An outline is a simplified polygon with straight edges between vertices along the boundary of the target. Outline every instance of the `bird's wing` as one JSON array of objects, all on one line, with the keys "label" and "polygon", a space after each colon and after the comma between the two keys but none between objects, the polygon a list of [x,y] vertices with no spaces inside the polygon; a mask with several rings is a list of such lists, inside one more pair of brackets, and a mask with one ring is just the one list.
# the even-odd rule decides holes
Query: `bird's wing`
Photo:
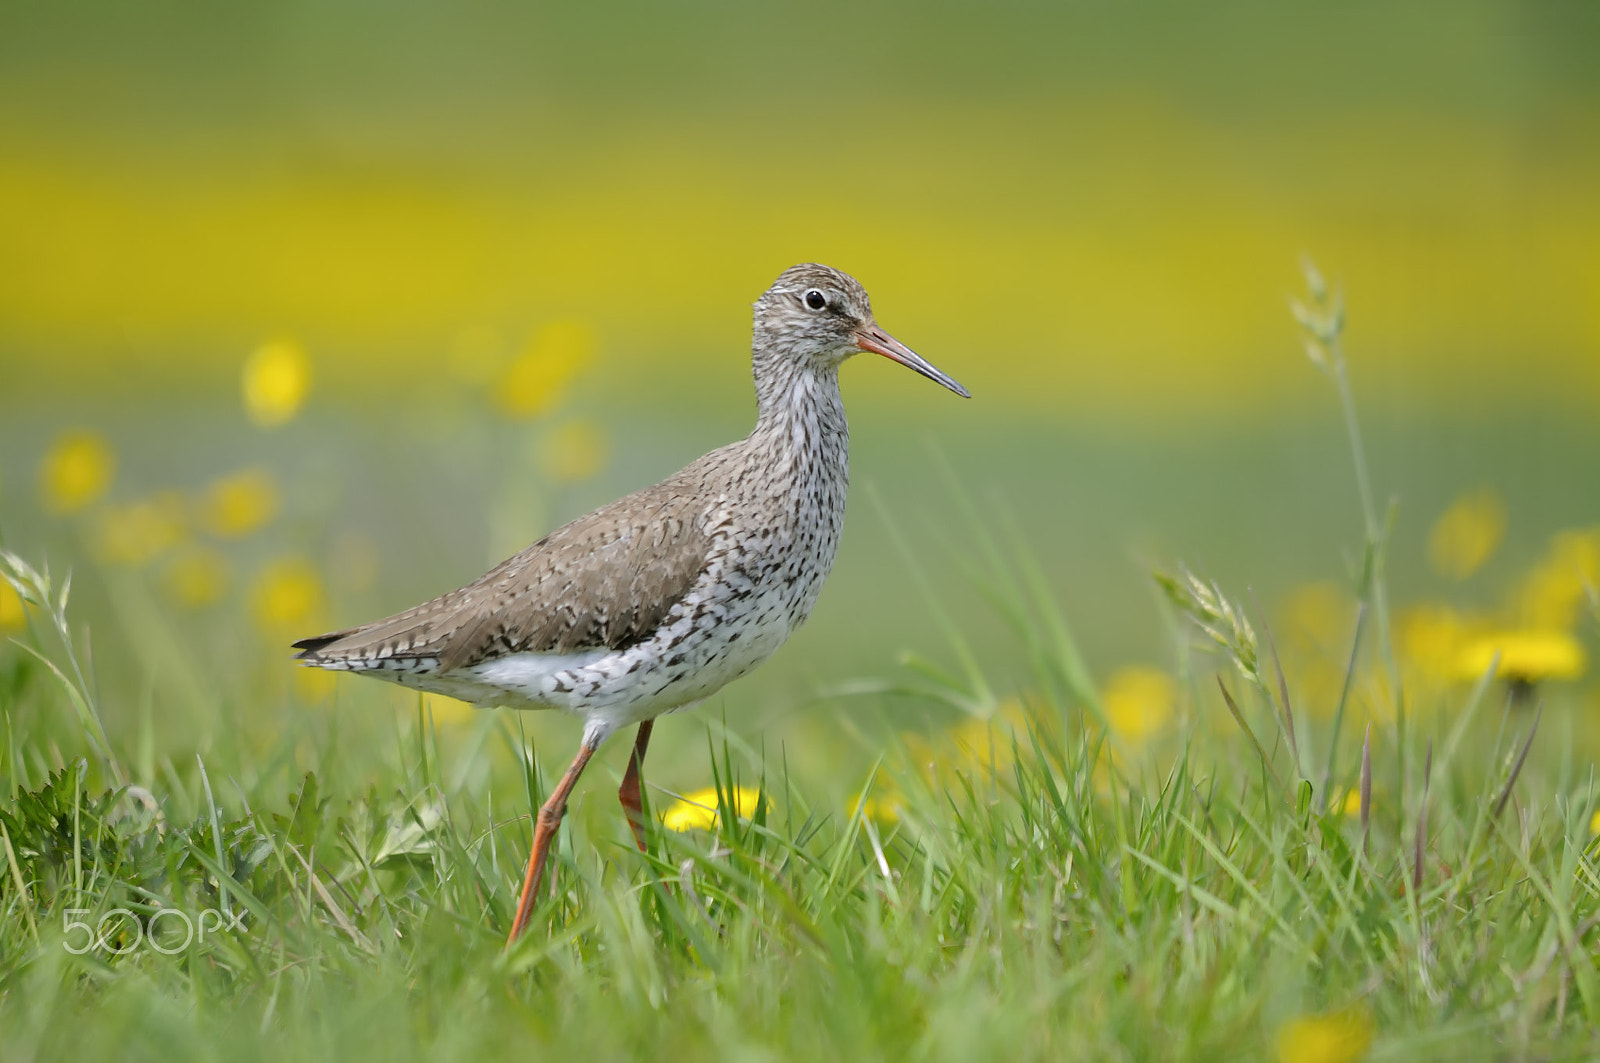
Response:
[{"label": "bird's wing", "polygon": [[678,476],[601,508],[562,527],[464,587],[384,620],[296,642],[298,657],[314,664],[349,664],[386,659],[437,659],[436,674],[517,652],[566,654],[601,648],[622,649],[650,637],[697,580],[706,565],[710,544],[707,515],[715,501],[683,480],[690,469]]}]

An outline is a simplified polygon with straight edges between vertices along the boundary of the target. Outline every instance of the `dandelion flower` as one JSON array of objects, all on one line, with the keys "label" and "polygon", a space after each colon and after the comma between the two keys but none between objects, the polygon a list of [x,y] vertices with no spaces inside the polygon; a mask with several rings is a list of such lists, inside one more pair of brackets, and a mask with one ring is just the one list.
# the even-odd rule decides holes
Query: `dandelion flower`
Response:
[{"label": "dandelion flower", "polygon": [[1344,815],[1348,817],[1356,817],[1360,815],[1361,795],[1357,788],[1346,791],[1340,807]]},{"label": "dandelion flower", "polygon": [[1165,728],[1172,718],[1176,701],[1176,686],[1172,679],[1162,671],[1144,667],[1126,667],[1115,672],[1107,682],[1102,694],[1102,700],[1110,727],[1119,737],[1134,742],[1143,741]]},{"label": "dandelion flower", "polygon": [[[684,796],[668,808],[661,818],[665,827],[676,832],[714,829],[718,822],[718,792],[714,789],[706,789]],[[736,815],[746,819],[755,814],[761,802],[761,796],[758,791],[738,786],[727,794]]]},{"label": "dandelion flower", "polygon": [[108,508],[98,514],[94,535],[97,555],[105,563],[137,567],[144,566],[184,541],[188,533],[182,496],[175,492],[164,492],[151,498]]},{"label": "dandelion flower", "polygon": [[7,580],[0,578],[0,632],[9,632],[20,630],[26,622],[25,604],[16,590]]},{"label": "dandelion flower", "polygon": [[230,574],[227,559],[217,551],[208,547],[195,546],[179,554],[166,569],[164,582],[168,594],[182,606],[193,609],[205,608],[221,600],[228,587]]},{"label": "dandelion flower", "polygon": [[539,455],[542,468],[551,479],[559,483],[577,483],[593,477],[604,467],[607,456],[606,440],[602,431],[596,423],[586,420],[573,420],[560,425],[547,435],[543,441]]},{"label": "dandelion flower", "polygon": [[255,582],[252,597],[255,618],[262,629],[276,636],[311,626],[322,611],[323,597],[322,583],[313,567],[301,557],[285,557],[271,562],[260,574]]},{"label": "dandelion flower", "polygon": [[94,432],[74,431],[60,436],[44,457],[40,470],[40,485],[47,508],[56,513],[69,514],[81,511],[99,499],[111,485],[115,469],[115,458],[106,441]]},{"label": "dandelion flower", "polygon": [[1277,1058],[1280,1063],[1353,1063],[1365,1055],[1372,1041],[1373,1033],[1370,1019],[1364,1013],[1348,1010],[1324,1015],[1299,1017],[1291,1020],[1282,1027],[1276,1039]]},{"label": "dandelion flower", "polygon": [[1493,633],[1469,640],[1460,649],[1456,658],[1458,678],[1475,680],[1486,672],[1499,653],[1498,678],[1528,684],[1552,679],[1569,680],[1581,677],[1586,669],[1586,655],[1582,646],[1572,634],[1560,630],[1520,629]]},{"label": "dandelion flower", "polygon": [[247,415],[258,427],[269,428],[286,423],[296,415],[308,394],[311,381],[310,363],[302,346],[293,340],[279,339],[264,343],[251,354],[244,366],[242,380],[243,399]]},{"label": "dandelion flower", "polygon": [[572,381],[590,360],[594,344],[591,332],[581,322],[554,322],[541,330],[525,352],[513,362],[502,376],[494,393],[495,403],[506,416],[516,419],[528,419],[548,413],[559,407],[564,400]]},{"label": "dandelion flower", "polygon": [[280,496],[276,481],[265,469],[246,469],[218,479],[209,486],[198,504],[198,521],[206,531],[219,538],[232,539],[247,536],[272,520],[279,508]]},{"label": "dandelion flower", "polygon": [[1503,538],[1506,525],[1506,509],[1501,499],[1492,489],[1484,488],[1462,496],[1450,505],[1434,524],[1427,543],[1428,560],[1437,573],[1451,580],[1463,580],[1474,574],[1491,557]]},{"label": "dandelion flower", "polygon": [[1600,810],[1597,810],[1590,819],[1590,829],[1592,834],[1600,835]]}]

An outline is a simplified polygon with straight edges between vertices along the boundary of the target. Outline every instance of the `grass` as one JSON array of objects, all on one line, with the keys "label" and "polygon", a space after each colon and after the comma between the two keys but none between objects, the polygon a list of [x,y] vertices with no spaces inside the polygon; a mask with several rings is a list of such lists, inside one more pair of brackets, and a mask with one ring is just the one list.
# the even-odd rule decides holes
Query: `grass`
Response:
[{"label": "grass", "polygon": [[[493,1055],[890,1059],[1551,1058],[1600,1052],[1600,978],[1593,955],[1600,918],[1600,858],[1589,827],[1598,802],[1592,771],[1573,757],[1578,700],[1505,698],[1491,671],[1473,686],[1414,695],[1388,650],[1383,558],[1387,534],[1357,445],[1366,534],[1352,581],[1364,605],[1336,702],[1320,706],[1282,662],[1254,604],[1198,576],[1165,579],[1185,709],[1160,741],[1127,741],[1026,550],[975,518],[968,570],[1029,662],[1020,712],[992,714],[979,742],[932,745],[876,733],[842,700],[834,720],[883,748],[862,799],[839,806],[824,780],[791,772],[782,754],[751,748],[704,716],[721,816],[714,830],[652,833],[649,853],[634,851],[601,769],[587,777],[558,843],[557,888],[516,948],[502,946],[545,777],[515,714],[483,713],[465,728],[440,728],[421,705],[413,718],[364,724],[260,695],[221,717],[232,721],[199,756],[160,724],[160,705],[127,733],[102,725],[92,659],[65,586],[6,554],[8,576],[31,603],[31,627],[0,685],[0,1059],[482,1058]],[[1011,679],[992,674],[956,619],[943,618],[949,649],[871,687],[929,712],[991,713]],[[1325,303],[1304,315],[1355,425],[1348,380]],[[1399,693],[1361,730],[1347,703],[1356,674]],[[733,814],[735,787],[759,787],[764,799],[748,819]]]}]

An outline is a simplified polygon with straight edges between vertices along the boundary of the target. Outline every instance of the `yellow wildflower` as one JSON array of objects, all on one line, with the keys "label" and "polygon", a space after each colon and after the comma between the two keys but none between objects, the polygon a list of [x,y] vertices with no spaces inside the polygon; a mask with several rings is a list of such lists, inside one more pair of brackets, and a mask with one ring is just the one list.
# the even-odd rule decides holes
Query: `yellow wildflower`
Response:
[{"label": "yellow wildflower", "polygon": [[1453,580],[1464,580],[1476,572],[1492,555],[1502,540],[1506,525],[1506,510],[1503,502],[1492,489],[1484,488],[1460,497],[1450,505],[1434,524],[1427,543],[1427,554],[1430,564],[1440,575]]},{"label": "yellow wildflower", "polygon": [[1343,814],[1349,817],[1356,817],[1360,815],[1361,797],[1359,789],[1350,789],[1345,794],[1341,806]]},{"label": "yellow wildflower", "polygon": [[1102,700],[1109,724],[1116,735],[1131,742],[1140,742],[1163,730],[1172,720],[1177,696],[1176,684],[1168,675],[1156,669],[1135,666],[1122,668],[1113,674],[1107,682],[1102,693]]},{"label": "yellow wildflower", "polygon": [[[662,818],[665,827],[676,832],[713,829],[718,824],[718,795],[716,789],[705,789],[682,797],[666,810]],[[761,802],[761,796],[758,791],[738,786],[728,795],[736,815],[741,818],[748,818],[756,813]]]},{"label": "yellow wildflower", "polygon": [[1365,1055],[1373,1038],[1371,1020],[1365,1013],[1353,1009],[1323,1015],[1297,1017],[1280,1028],[1276,1041],[1278,1063],[1353,1063]]},{"label": "yellow wildflower", "polygon": [[1401,612],[1396,624],[1397,643],[1402,660],[1425,676],[1441,683],[1458,678],[1460,650],[1472,635],[1474,624],[1448,606],[1435,604],[1421,604]]},{"label": "yellow wildflower", "polygon": [[1347,588],[1329,580],[1302,585],[1291,593],[1284,607],[1285,644],[1288,648],[1310,655],[1347,652],[1353,635],[1356,603]]},{"label": "yellow wildflower", "polygon": [[98,515],[94,536],[98,557],[107,563],[134,566],[143,566],[182,542],[187,536],[183,498],[175,492],[164,492],[149,499],[107,508]]},{"label": "yellow wildflower", "polygon": [[275,636],[295,632],[306,633],[302,629],[314,626],[322,610],[323,600],[322,584],[314,568],[302,558],[286,557],[270,563],[257,578],[252,596],[256,620],[262,628]]},{"label": "yellow wildflower", "polygon": [[524,353],[513,362],[502,376],[495,391],[495,403],[506,416],[519,419],[531,418],[553,411],[564,401],[570,384],[590,359],[594,345],[592,333],[582,323],[566,321],[552,323],[541,330]]},{"label": "yellow wildflower", "polygon": [[880,774],[874,785],[873,791],[864,798],[859,792],[850,799],[849,811],[852,816],[859,806],[863,816],[881,823],[893,823],[899,821],[905,807],[905,798],[897,785],[886,779]]},{"label": "yellow wildflower", "polygon": [[261,344],[247,359],[243,369],[242,390],[245,409],[252,422],[263,428],[278,426],[291,420],[299,410],[309,391],[311,380],[310,364],[303,347],[291,339],[277,339]]},{"label": "yellow wildflower", "polygon": [[213,481],[198,503],[198,520],[205,530],[220,538],[239,538],[250,534],[271,520],[278,510],[280,497],[277,485],[270,473],[263,469],[245,469]]},{"label": "yellow wildflower", "polygon": [[1554,536],[1546,556],[1525,579],[1518,593],[1517,610],[1521,623],[1536,628],[1572,628],[1588,595],[1600,586],[1600,528],[1582,531],[1565,531]]},{"label": "yellow wildflower", "polygon": [[540,459],[543,470],[552,480],[562,483],[573,483],[585,480],[595,475],[604,467],[607,457],[607,448],[604,434],[598,425],[589,420],[573,420],[560,425],[544,438],[540,452]]},{"label": "yellow wildflower", "polygon": [[1586,668],[1586,653],[1575,637],[1563,630],[1520,629],[1493,633],[1467,641],[1459,650],[1456,659],[1458,678],[1475,680],[1487,671],[1497,652],[1500,656],[1497,677],[1504,679],[1529,683],[1552,679],[1575,679],[1581,677]]},{"label": "yellow wildflower", "polygon": [[1590,829],[1592,834],[1600,835],[1600,810],[1598,810],[1591,816]]},{"label": "yellow wildflower", "polygon": [[203,608],[218,602],[226,591],[229,580],[229,566],[226,558],[214,549],[197,546],[183,552],[172,561],[165,574],[165,582],[168,593],[181,605],[191,608]]},{"label": "yellow wildflower", "polygon": [[301,700],[315,704],[325,701],[337,687],[336,673],[316,668],[300,667],[293,670],[293,681],[295,692]]},{"label": "yellow wildflower", "polygon": [[109,487],[115,472],[115,458],[105,440],[99,435],[85,431],[74,431],[61,435],[46,454],[40,469],[40,483],[46,506],[55,513],[68,514],[80,511],[99,499]]},{"label": "yellow wildflower", "polygon": [[[422,695],[423,709],[426,718],[430,717],[438,724],[457,724],[467,722],[475,718],[477,711],[473,704],[440,694],[426,693]],[[415,695],[411,694],[409,702],[415,708]]]},{"label": "yellow wildflower", "polygon": [[0,579],[0,633],[20,630],[26,622],[26,606],[21,597],[12,585],[4,579]]}]

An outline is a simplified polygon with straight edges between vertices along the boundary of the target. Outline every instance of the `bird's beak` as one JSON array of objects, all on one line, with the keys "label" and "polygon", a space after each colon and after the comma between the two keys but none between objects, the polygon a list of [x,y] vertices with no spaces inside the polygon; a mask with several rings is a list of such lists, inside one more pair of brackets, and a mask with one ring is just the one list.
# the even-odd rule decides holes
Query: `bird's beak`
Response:
[{"label": "bird's beak", "polygon": [[909,348],[888,334],[874,322],[866,325],[855,333],[854,340],[861,350],[879,354],[911,369],[943,386],[963,398],[971,398],[968,390],[955,380],[932,365]]}]

